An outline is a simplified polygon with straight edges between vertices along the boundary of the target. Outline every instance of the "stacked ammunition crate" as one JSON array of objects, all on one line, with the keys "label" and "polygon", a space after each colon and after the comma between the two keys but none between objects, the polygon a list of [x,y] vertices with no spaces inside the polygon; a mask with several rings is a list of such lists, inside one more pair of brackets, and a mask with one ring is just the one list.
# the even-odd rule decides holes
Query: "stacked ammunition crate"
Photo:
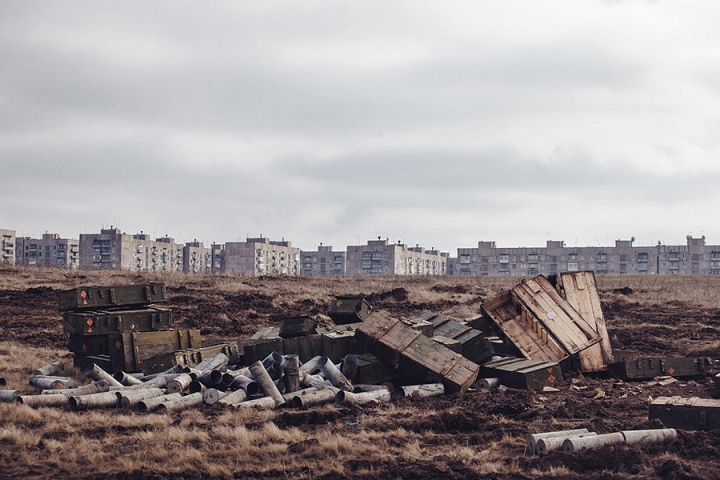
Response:
[{"label": "stacked ammunition crate", "polygon": [[80,367],[92,362],[111,373],[118,371],[133,372],[145,370],[144,362],[153,357],[170,352],[201,347],[201,338],[199,330],[184,330],[172,329],[172,313],[170,309],[158,308],[151,304],[166,301],[166,289],[163,283],[147,283],[149,284],[106,287],[96,286],[76,288],[59,294],[60,309],[63,315],[63,330],[69,333],[69,349],[74,355],[74,364]]}]

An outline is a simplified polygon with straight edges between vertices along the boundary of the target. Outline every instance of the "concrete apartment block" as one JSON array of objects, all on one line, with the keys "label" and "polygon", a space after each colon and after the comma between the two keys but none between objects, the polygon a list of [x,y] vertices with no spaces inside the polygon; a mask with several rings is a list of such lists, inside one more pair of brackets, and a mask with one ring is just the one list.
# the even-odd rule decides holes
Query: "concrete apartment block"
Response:
[{"label": "concrete apartment block", "polygon": [[124,233],[119,229],[110,227],[110,229],[102,229],[100,234],[80,234],[80,267],[91,269],[107,269],[137,271],[182,271],[183,260],[182,255],[182,247],[176,244],[172,238],[167,237],[151,240],[149,235],[141,233],[132,235]]},{"label": "concrete apartment block", "polygon": [[225,244],[214,244],[214,242],[211,246],[211,273],[221,273],[225,271]]},{"label": "concrete apartment block", "polygon": [[347,275],[443,275],[447,273],[449,254],[433,250],[427,251],[423,248],[418,246],[409,248],[405,244],[397,243],[391,244],[387,239],[369,240],[366,246],[347,246]]},{"label": "concrete apartment block", "polygon": [[294,276],[300,274],[300,249],[292,246],[289,241],[271,241],[267,238],[247,238],[246,242],[226,242],[225,247],[225,273],[256,276],[265,275],[289,275]]},{"label": "concrete apartment block", "polygon": [[705,238],[695,238],[688,236],[686,245],[678,245],[634,246],[634,239],[626,240],[616,240],[614,247],[566,247],[562,241],[548,241],[545,247],[497,248],[494,242],[478,242],[478,248],[458,248],[458,259],[453,261],[453,275],[524,275],[551,274],[568,271],[591,270],[598,274],[720,274],[720,245],[705,245]]},{"label": "concrete apartment block", "polygon": [[186,243],[183,249],[183,266],[182,270],[189,273],[212,273],[212,264],[213,258],[212,249],[204,247],[203,243],[196,240]]},{"label": "concrete apartment block", "polygon": [[79,240],[75,239],[62,239],[59,234],[53,234],[45,233],[40,240],[28,237],[21,237],[16,239],[16,264],[24,266],[33,266],[56,267],[76,269],[79,268]]},{"label": "concrete apartment block", "polygon": [[321,243],[317,251],[301,251],[301,275],[344,275],[346,271],[346,252],[334,252],[332,246],[323,246]]},{"label": "concrete apartment block", "polygon": [[14,230],[0,229],[0,264],[14,265],[16,261],[16,251],[15,247],[16,239],[16,233]]}]

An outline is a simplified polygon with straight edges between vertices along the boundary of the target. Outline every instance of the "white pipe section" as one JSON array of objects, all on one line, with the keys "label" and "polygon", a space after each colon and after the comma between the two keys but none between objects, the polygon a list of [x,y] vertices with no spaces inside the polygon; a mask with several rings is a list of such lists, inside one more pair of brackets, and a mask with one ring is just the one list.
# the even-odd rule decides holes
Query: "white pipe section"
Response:
[{"label": "white pipe section", "polygon": [[58,361],[51,364],[42,367],[34,371],[32,375],[51,376],[57,375],[64,371],[64,365],[63,361]]},{"label": "white pipe section", "polygon": [[374,402],[388,402],[391,398],[390,391],[381,389],[379,390],[369,392],[353,393],[345,391],[339,391],[336,396],[336,403],[343,403],[362,404]]},{"label": "white pipe section", "polygon": [[597,449],[605,446],[623,442],[625,441],[624,435],[620,432],[593,436],[569,438],[564,441],[562,448],[563,452],[574,452],[586,449]]},{"label": "white pipe section", "polygon": [[249,366],[251,372],[257,383],[259,383],[262,390],[267,396],[272,398],[275,403],[275,407],[279,406],[285,403],[285,400],[275,384],[268,374],[264,366],[259,360]]},{"label": "white pipe section", "polygon": [[551,451],[558,450],[562,449],[564,442],[569,438],[577,438],[589,436],[596,436],[596,432],[588,432],[590,433],[585,433],[567,436],[551,437],[540,439],[537,442],[536,449],[536,453],[542,455],[546,454]]},{"label": "white pipe section", "polygon": [[137,408],[142,411],[150,412],[158,408],[163,403],[183,398],[180,393],[173,393],[161,396],[143,400],[137,404]]},{"label": "white pipe section", "polygon": [[159,408],[167,411],[172,410],[181,410],[200,405],[203,403],[203,393],[198,392],[179,398],[181,399],[172,400],[164,402],[159,405]]},{"label": "white pipe section", "polygon": [[352,392],[353,388],[351,384],[338,368],[331,362],[329,358],[325,356],[318,360],[317,364],[320,369],[326,378],[330,380],[332,384],[336,387],[349,392]]},{"label": "white pipe section", "polygon": [[544,439],[554,437],[561,437],[568,438],[572,436],[589,433],[588,429],[583,428],[581,429],[575,429],[571,430],[547,432],[543,433],[529,434],[527,436],[527,444],[526,451],[528,454],[532,454],[536,453],[537,440]]},{"label": "white pipe section", "polygon": [[402,390],[405,397],[422,398],[426,397],[430,397],[442,395],[445,393],[445,386],[441,383],[430,383],[432,384],[427,384],[407,386],[401,387]]},{"label": "white pipe section", "polygon": [[668,429],[636,430],[632,431],[621,431],[627,443],[633,445],[641,445],[655,443],[662,443],[669,440],[677,438],[677,433],[675,429],[670,428]]},{"label": "white pipe section", "polygon": [[217,403],[225,404],[227,405],[231,405],[243,402],[247,400],[248,396],[246,390],[240,389],[231,392],[227,395],[219,399]]},{"label": "white pipe section", "polygon": [[161,396],[167,394],[167,390],[160,388],[149,388],[147,389],[142,389],[122,392],[120,391],[116,392],[119,402],[120,407],[124,409],[129,409],[135,407],[140,401]]}]

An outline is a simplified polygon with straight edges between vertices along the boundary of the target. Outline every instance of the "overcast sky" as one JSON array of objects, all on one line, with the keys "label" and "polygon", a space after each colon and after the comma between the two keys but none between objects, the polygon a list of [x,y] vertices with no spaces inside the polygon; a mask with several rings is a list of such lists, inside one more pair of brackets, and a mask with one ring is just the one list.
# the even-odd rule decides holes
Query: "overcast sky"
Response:
[{"label": "overcast sky", "polygon": [[638,245],[684,244],[686,234],[705,235],[709,244],[720,244],[720,7],[718,0],[668,1],[622,0],[402,2],[228,1],[48,1],[2,0],[0,8],[0,226],[34,238],[47,231],[70,239],[114,225],[127,233],[143,232],[180,241],[228,242],[262,234],[310,250],[322,242],[339,250],[379,237],[451,252],[491,239],[501,246],[542,246],[546,240],[565,240],[569,246],[611,245],[634,236]]}]

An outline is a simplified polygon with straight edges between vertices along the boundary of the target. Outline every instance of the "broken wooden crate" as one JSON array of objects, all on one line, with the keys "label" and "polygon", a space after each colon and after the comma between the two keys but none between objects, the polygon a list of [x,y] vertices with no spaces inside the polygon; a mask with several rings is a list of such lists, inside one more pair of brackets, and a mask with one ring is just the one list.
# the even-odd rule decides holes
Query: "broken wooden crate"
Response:
[{"label": "broken wooden crate", "polygon": [[356,331],[356,336],[360,346],[393,368],[419,382],[442,382],[448,390],[464,392],[476,379],[480,366],[459,354],[432,341],[429,337],[382,312],[375,312],[370,315]]},{"label": "broken wooden crate", "polygon": [[537,390],[547,386],[553,386],[557,380],[562,380],[562,375],[560,366],[554,362],[546,362],[533,360],[522,358],[515,358],[509,357],[492,361],[483,365],[478,376],[482,378],[498,378],[501,384],[511,388],[520,389],[528,389]]},{"label": "broken wooden crate", "polygon": [[647,379],[667,375],[675,377],[686,377],[701,376],[705,375],[713,364],[712,359],[707,357],[691,358],[682,358],[664,357],[662,358],[640,358],[618,362],[609,365],[609,370],[617,377],[625,380],[640,379]]},{"label": "broken wooden crate", "polygon": [[116,307],[139,306],[166,301],[166,289],[164,284],[160,282],[154,282],[143,284],[106,287],[102,286],[91,286],[81,287],[58,293],[60,311],[92,309],[104,309]]},{"label": "broken wooden crate", "polygon": [[672,397],[659,397],[650,404],[649,411],[649,420],[658,419],[667,427],[672,428],[691,430],[712,430],[720,428],[720,400],[714,399],[704,399],[696,397],[686,398],[676,396]]},{"label": "broken wooden crate", "polygon": [[586,321],[568,302],[563,299],[545,277],[538,276],[524,281],[517,286],[482,305],[482,311],[486,317],[496,324],[502,336],[514,345],[523,356],[530,359],[551,362],[564,363],[585,372],[600,371],[606,368],[600,343],[601,338]]},{"label": "broken wooden crate", "polygon": [[580,272],[568,272],[560,273],[557,277],[557,284],[561,295],[586,321],[590,326],[600,337],[600,344],[605,365],[613,362],[613,352],[610,342],[601,306],[594,271],[582,271]]}]

